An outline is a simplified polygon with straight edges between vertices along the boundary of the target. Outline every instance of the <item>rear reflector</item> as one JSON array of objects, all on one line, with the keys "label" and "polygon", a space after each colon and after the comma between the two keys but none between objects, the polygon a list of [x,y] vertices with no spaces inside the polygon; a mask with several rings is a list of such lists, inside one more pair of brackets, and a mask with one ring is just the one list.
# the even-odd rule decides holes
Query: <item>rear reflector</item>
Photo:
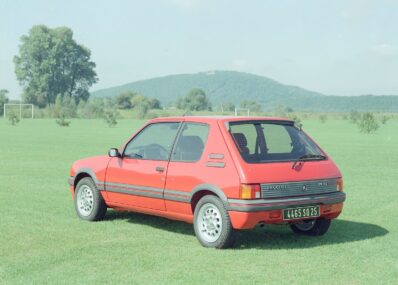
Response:
[{"label": "rear reflector", "polygon": [[281,217],[281,211],[279,210],[274,210],[276,211],[271,211],[269,215],[271,219],[276,219]]}]

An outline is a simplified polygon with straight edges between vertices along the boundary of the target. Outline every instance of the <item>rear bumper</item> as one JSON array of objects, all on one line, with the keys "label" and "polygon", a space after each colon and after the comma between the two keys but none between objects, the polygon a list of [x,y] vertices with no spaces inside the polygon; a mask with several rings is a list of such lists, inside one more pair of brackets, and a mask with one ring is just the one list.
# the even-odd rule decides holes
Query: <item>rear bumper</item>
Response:
[{"label": "rear bumper", "polygon": [[285,222],[282,217],[282,210],[288,208],[292,208],[300,206],[315,205],[320,205],[320,216],[331,219],[336,218],[341,213],[346,196],[344,192],[337,192],[328,194],[282,199],[241,200],[233,199],[229,199],[229,213],[233,227],[236,229],[247,229],[255,227],[257,224],[261,223],[272,224]]}]

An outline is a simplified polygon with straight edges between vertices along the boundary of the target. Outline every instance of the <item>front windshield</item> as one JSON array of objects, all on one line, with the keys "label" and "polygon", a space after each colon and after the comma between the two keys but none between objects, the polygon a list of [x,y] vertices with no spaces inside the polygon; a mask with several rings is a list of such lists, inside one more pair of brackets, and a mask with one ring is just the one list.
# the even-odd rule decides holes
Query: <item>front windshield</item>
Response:
[{"label": "front windshield", "polygon": [[249,163],[273,162],[280,161],[294,161],[304,156],[324,156],[322,152],[304,133],[291,124],[286,122],[271,122],[263,121],[247,122],[244,121],[240,122],[229,122],[229,131],[243,159]]}]

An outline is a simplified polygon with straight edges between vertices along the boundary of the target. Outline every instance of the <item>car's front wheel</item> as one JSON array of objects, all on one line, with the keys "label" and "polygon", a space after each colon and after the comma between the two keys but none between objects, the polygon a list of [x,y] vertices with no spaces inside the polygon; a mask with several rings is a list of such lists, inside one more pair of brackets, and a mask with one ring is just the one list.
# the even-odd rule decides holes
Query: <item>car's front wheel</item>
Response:
[{"label": "car's front wheel", "polygon": [[307,235],[312,236],[320,236],[325,234],[328,230],[331,224],[331,220],[329,219],[319,218],[321,219],[309,220],[305,220],[298,223],[292,224],[290,224],[290,227],[294,233]]},{"label": "car's front wheel", "polygon": [[104,201],[100,192],[97,188],[94,182],[91,178],[87,177],[79,181],[76,187],[74,200],[75,204],[75,208],[78,216],[83,220],[94,221],[102,220],[106,213],[107,207]]},{"label": "car's front wheel", "polygon": [[196,236],[201,244],[206,247],[217,248],[227,248],[233,245],[235,235],[230,220],[228,213],[223,203],[218,197],[211,195],[207,195],[200,199],[195,208],[194,217],[194,228]]}]

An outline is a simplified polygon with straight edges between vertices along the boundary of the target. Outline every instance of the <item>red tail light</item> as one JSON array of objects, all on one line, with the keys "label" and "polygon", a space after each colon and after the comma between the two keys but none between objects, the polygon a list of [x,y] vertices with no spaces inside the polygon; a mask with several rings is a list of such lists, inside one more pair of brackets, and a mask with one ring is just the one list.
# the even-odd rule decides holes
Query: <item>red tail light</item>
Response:
[{"label": "red tail light", "polygon": [[261,189],[260,184],[241,184],[240,189],[240,199],[257,199],[261,198]]},{"label": "red tail light", "polygon": [[338,178],[337,181],[337,191],[343,192],[343,182],[342,178]]}]

